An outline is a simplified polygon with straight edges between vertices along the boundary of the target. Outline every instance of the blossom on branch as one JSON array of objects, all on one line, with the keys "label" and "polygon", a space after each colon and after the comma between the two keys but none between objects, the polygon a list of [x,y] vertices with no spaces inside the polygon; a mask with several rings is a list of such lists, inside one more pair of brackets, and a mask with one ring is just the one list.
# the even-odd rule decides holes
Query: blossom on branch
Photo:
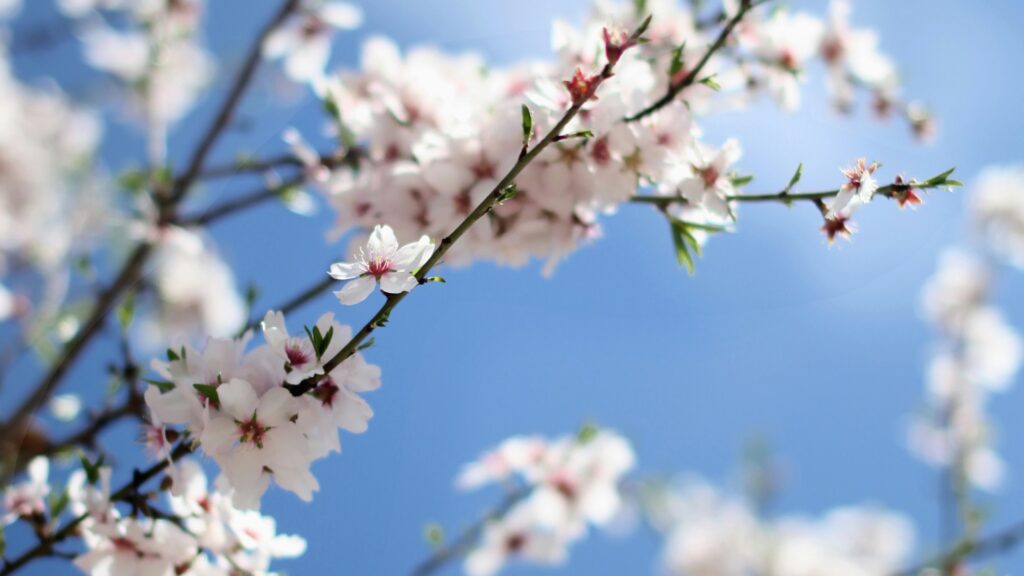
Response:
[{"label": "blossom on branch", "polygon": [[350,280],[343,288],[335,293],[341,303],[349,306],[364,301],[378,284],[383,292],[390,294],[397,294],[410,291],[418,285],[418,281],[414,274],[433,254],[434,245],[425,234],[418,241],[400,246],[391,227],[386,225],[377,225],[369,236],[365,249],[360,248],[353,262],[341,262],[333,264],[329,271],[329,275],[338,280]]}]

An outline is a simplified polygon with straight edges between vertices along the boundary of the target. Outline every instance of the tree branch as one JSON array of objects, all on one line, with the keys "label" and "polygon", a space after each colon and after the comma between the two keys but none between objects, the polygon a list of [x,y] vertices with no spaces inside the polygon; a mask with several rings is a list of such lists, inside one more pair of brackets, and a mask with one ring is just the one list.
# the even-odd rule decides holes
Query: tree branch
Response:
[{"label": "tree branch", "polygon": [[235,111],[251,81],[262,58],[262,47],[266,39],[300,5],[300,0],[286,0],[271,19],[260,32],[250,49],[243,65],[237,75],[225,101],[194,152],[182,176],[176,180],[168,200],[169,204],[177,204],[196,181],[202,170],[206,159],[219,137],[230,123]]},{"label": "tree branch", "polygon": [[[51,535],[41,539],[37,545],[11,560],[4,561],[0,576],[8,576],[32,561],[44,557],[53,553],[55,545],[77,534],[79,525],[87,519],[90,514],[86,513],[75,517]],[[131,481],[112,494],[110,498],[110,502],[127,501],[136,496],[143,485],[166,469],[172,461],[177,461],[191,452],[190,442],[186,439],[179,443],[168,459],[163,459],[143,471],[136,470]]]},{"label": "tree branch", "polygon": [[432,555],[421,562],[411,571],[414,576],[426,576],[433,573],[442,568],[449,562],[462,557],[473,549],[488,523],[502,519],[514,506],[525,498],[532,492],[531,488],[523,486],[507,494],[501,503],[463,531],[453,543],[437,548]]},{"label": "tree branch", "polygon": [[741,0],[737,13],[729,20],[716,39],[708,48],[697,65],[678,82],[670,84],[668,89],[663,96],[639,112],[625,118],[625,122],[634,122],[650,115],[673,102],[682,91],[696,82],[699,75],[714,54],[723,47],[735,28],[752,9],[771,0]]}]

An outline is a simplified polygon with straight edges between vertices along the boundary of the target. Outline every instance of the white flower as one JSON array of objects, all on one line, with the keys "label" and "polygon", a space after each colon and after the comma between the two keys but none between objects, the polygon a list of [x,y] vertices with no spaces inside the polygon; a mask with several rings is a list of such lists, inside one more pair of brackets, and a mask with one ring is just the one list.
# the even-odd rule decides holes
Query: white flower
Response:
[{"label": "white flower", "polygon": [[217,461],[234,490],[235,501],[240,509],[258,509],[260,498],[272,479],[283,488],[293,492],[308,502],[320,485],[309,469],[312,459],[307,448],[307,441],[300,424],[304,417],[299,413],[302,407],[288,391],[281,387],[271,389],[259,397],[248,382],[240,379],[233,379],[217,388],[218,405],[212,412],[200,438],[204,450]]},{"label": "white flower", "polygon": [[879,186],[873,175],[878,166],[877,162],[869,164],[863,158],[858,160],[854,167],[843,169],[842,172],[847,180],[840,188],[838,193],[829,207],[828,218],[834,218],[840,215],[847,216],[860,206],[869,203]]},{"label": "white flower", "polygon": [[681,176],[676,178],[678,193],[693,204],[703,208],[711,215],[720,220],[731,219],[733,215],[727,198],[737,192],[729,176],[730,167],[739,159],[741,152],[738,142],[730,138],[719,150],[714,150],[698,142],[693,142],[689,149],[685,164],[680,164]]},{"label": "white flower", "polygon": [[80,398],[74,394],[60,394],[54,396],[49,403],[50,410],[54,417],[63,422],[69,422],[75,419],[81,411],[82,405]]},{"label": "white flower", "polygon": [[50,492],[50,487],[48,483],[49,467],[49,460],[43,456],[37,456],[28,463],[27,470],[28,477],[25,481],[7,487],[4,493],[4,514],[0,519],[0,526],[8,525],[20,518],[44,513],[46,509],[46,498]]},{"label": "white flower", "polygon": [[329,1],[320,3],[310,2],[303,2],[301,14],[276,30],[268,37],[263,47],[264,54],[269,58],[285,58],[285,70],[289,77],[298,82],[309,82],[322,76],[329,59],[332,29],[351,30],[357,28],[362,22],[362,13],[359,8],[345,2]]},{"label": "white flower", "polygon": [[535,513],[528,501],[514,507],[502,519],[488,523],[484,529],[480,544],[467,555],[463,566],[469,576],[488,576],[498,573],[510,559],[517,559],[543,565],[558,565],[564,563],[568,554],[567,550],[569,542],[563,535],[550,531],[538,530],[535,524]]},{"label": "white flower", "polygon": [[972,188],[973,194],[971,205],[974,218],[981,227],[992,251],[1018,267],[1024,267],[1024,166],[998,166],[985,169],[977,179]]},{"label": "white flower", "polygon": [[360,249],[355,262],[346,262],[336,263],[331,266],[329,273],[333,278],[340,280],[352,280],[335,294],[343,304],[351,305],[364,301],[379,281],[382,291],[393,294],[411,291],[419,283],[413,273],[427,261],[433,253],[434,245],[425,234],[418,241],[400,247],[392,229],[386,225],[377,225],[368,240],[365,250]]}]

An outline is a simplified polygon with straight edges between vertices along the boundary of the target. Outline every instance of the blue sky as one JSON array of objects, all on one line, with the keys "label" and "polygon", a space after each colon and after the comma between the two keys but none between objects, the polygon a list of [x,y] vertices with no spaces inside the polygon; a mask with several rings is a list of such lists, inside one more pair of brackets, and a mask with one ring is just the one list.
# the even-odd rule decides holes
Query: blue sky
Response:
[{"label": "blue sky", "polygon": [[[858,214],[860,233],[830,249],[818,231],[820,217],[808,206],[744,205],[736,234],[713,238],[694,278],[676,267],[666,224],[653,210],[631,205],[606,222],[604,239],[575,253],[547,280],[535,265],[516,270],[486,265],[442,272],[449,283],[421,288],[396,311],[367,357],[383,367],[384,387],[368,397],[376,414],[366,435],[343,437],[344,453],[314,466],[323,488],[311,505],[275,490],[263,502],[285,532],[300,532],[310,542],[306,557],[279,566],[292,573],[403,574],[429,551],[421,536],[424,523],[439,522],[452,534],[490,505],[497,493],[458,494],[451,485],[460,464],[513,433],[563,434],[590,420],[617,429],[633,440],[642,474],[695,473],[724,484],[734,482],[743,445],[754,436],[768,440],[780,460],[785,482],[777,511],[816,514],[834,505],[876,503],[905,512],[916,522],[922,553],[934,544],[937,504],[935,473],[911,458],[901,443],[906,417],[921,404],[923,367],[931,338],[918,313],[918,293],[942,248],[965,240],[964,193],[934,192],[916,212],[881,201]],[[906,75],[906,92],[927,102],[940,119],[940,137],[933,145],[916,145],[900,123],[878,124],[863,113],[847,119],[830,113],[820,81],[807,84],[803,108],[792,116],[765,105],[703,121],[708,142],[736,136],[744,144],[743,171],[756,175],[750,191],[777,191],[803,161],[805,190],[835,187],[839,168],[864,155],[884,163],[883,175],[930,176],[954,165],[967,182],[987,164],[1022,161],[1019,61],[1024,54],[1024,4],[1007,0],[967,3],[950,0],[855,0],[855,22],[874,27]],[[586,10],[585,0],[499,2],[374,0],[363,2],[368,17],[362,30],[336,43],[335,64],[353,65],[362,37],[386,34],[405,46],[431,42],[453,51],[476,50],[496,64],[548,55],[548,27],[554,15],[576,21]],[[274,205],[216,225],[212,231],[241,280],[260,284],[263,307],[274,304],[317,276],[341,248],[322,242],[331,217],[325,210],[311,222]],[[317,105],[301,97],[286,107],[268,96],[279,81],[270,67],[242,109],[247,128],[222,140],[217,156],[229,160],[240,146],[263,154],[281,150],[277,135],[284,126],[315,127]],[[641,531],[626,539],[595,535],[573,550],[573,562],[562,574],[650,573],[656,565],[659,543]],[[1019,389],[994,401],[1001,452],[1010,464],[1010,483],[993,498],[992,528],[1023,518],[1024,421],[1013,418],[1024,406]],[[275,2],[212,1],[208,43],[230,63],[237,61]],[[75,93],[94,96],[96,76],[76,63],[74,43],[15,60],[25,77],[53,76]],[[94,396],[106,383],[99,375],[112,347],[99,344],[72,373],[66,389]],[[294,326],[332,309],[343,322],[361,326],[380,302],[342,309],[328,294],[289,319]],[[114,126],[103,154],[115,170],[137,164],[138,141],[125,126]],[[1008,269],[996,294],[1013,324],[1024,326],[1021,273]],[[172,158],[184,158],[213,109],[209,102],[172,137]],[[54,18],[49,2],[34,2],[24,21],[44,22]],[[111,432],[110,444],[131,455],[131,427]],[[27,574],[64,574],[63,564],[39,562]],[[1024,555],[1014,555],[999,564],[1008,573],[1024,569]],[[36,368],[23,362],[11,382],[31,381]],[[823,13],[825,1],[790,2]],[[252,179],[231,185],[239,191],[259,185]],[[547,573],[517,567],[511,574]],[[230,192],[228,187],[208,190],[209,196]]]}]

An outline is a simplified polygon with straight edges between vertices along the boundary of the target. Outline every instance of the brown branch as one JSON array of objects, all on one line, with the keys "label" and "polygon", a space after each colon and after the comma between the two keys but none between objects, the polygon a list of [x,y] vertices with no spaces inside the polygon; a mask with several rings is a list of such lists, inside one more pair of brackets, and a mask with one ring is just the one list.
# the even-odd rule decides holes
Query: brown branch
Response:
[{"label": "brown branch", "polygon": [[642,110],[623,119],[627,122],[635,122],[652,114],[673,102],[682,91],[696,82],[700,73],[714,54],[723,47],[735,28],[752,9],[771,0],[741,0],[737,13],[726,23],[716,39],[706,51],[696,66],[691,70],[678,82],[670,84],[668,89],[663,96]]},{"label": "brown branch", "polygon": [[518,503],[528,496],[532,492],[532,488],[523,486],[508,493],[499,505],[464,530],[453,543],[436,549],[432,555],[421,562],[411,571],[414,576],[426,576],[434,573],[445,566],[448,562],[462,557],[473,549],[488,523],[502,519]]},{"label": "brown branch", "polygon": [[203,169],[204,164],[215,143],[229,124],[243,96],[250,84],[262,57],[262,47],[267,37],[289,17],[299,6],[301,0],[286,0],[271,19],[260,32],[250,48],[244,63],[236,77],[226,99],[195,150],[182,176],[176,180],[167,200],[169,205],[178,203],[196,181]]}]

